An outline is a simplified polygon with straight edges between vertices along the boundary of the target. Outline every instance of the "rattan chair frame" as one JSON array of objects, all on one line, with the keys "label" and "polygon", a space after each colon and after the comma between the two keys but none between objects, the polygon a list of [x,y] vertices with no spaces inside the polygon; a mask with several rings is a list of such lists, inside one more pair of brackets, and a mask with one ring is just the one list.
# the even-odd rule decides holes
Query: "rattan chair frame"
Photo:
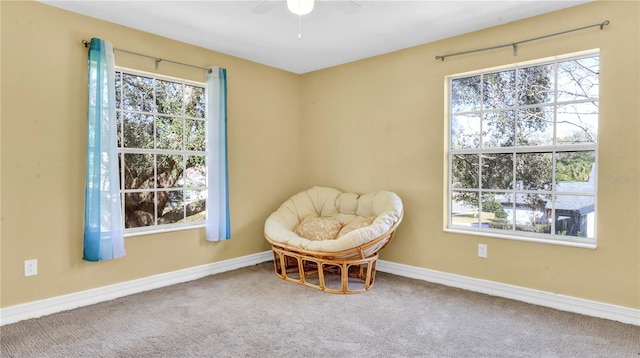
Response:
[{"label": "rattan chair frame", "polygon": [[[276,275],[283,280],[308,286],[325,292],[345,294],[366,292],[374,285],[376,269],[376,263],[379,257],[378,252],[387,246],[395,235],[396,229],[402,220],[403,212],[398,219],[387,232],[371,241],[350,249],[336,252],[329,252],[311,251],[273,241],[265,232],[265,239],[271,244],[274,257],[274,266]],[[326,276],[337,273],[340,277],[340,289],[332,288],[327,285]],[[355,288],[350,285],[354,279],[360,284]]]}]

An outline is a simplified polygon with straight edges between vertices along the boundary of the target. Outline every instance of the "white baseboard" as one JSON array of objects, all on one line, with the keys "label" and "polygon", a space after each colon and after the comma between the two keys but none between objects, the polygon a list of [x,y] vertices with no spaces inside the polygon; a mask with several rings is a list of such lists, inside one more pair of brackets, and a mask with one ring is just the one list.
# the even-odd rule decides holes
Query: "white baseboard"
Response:
[{"label": "white baseboard", "polygon": [[[102,302],[149,290],[198,279],[207,276],[257,264],[272,260],[274,256],[270,250],[260,253],[175,271],[89,290],[8,307],[0,309],[0,325],[4,325]],[[594,301],[490,281],[463,276],[386,261],[379,260],[376,266],[378,271],[385,272],[401,276],[432,282],[476,292],[507,298],[556,309],[640,326],[640,310]]]},{"label": "white baseboard", "polygon": [[572,312],[634,325],[640,326],[640,310],[626,307],[620,306],[568,296],[496,282],[463,276],[381,260],[376,265],[376,270],[397,275],[431,282],[495,296],[511,299],[568,312]]},{"label": "white baseboard", "polygon": [[80,307],[86,306],[145,291],[194,280],[207,276],[257,264],[274,259],[272,251],[263,252],[222,261],[151,276],[134,280],[97,288],[13,306],[0,309],[0,325],[5,325],[27,319],[35,318]]}]

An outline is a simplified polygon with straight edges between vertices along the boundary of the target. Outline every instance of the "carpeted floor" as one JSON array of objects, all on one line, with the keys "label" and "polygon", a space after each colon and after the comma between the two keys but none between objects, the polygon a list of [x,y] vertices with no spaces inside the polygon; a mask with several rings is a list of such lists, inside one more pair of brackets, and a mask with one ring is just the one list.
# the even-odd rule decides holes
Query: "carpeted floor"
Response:
[{"label": "carpeted floor", "polygon": [[379,272],[374,287],[368,292],[351,295],[330,294],[277,279],[270,262],[111,301],[0,327],[0,357],[369,357],[640,357],[640,327],[527,304]]}]

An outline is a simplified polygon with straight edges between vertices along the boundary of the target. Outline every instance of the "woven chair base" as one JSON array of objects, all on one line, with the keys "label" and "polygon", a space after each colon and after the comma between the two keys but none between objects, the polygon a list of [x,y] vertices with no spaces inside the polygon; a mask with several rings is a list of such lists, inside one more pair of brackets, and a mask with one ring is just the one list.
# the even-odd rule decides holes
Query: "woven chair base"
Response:
[{"label": "woven chair base", "polygon": [[308,255],[292,251],[273,245],[272,250],[274,254],[274,263],[276,275],[283,280],[308,286],[326,292],[344,294],[361,293],[369,290],[374,284],[376,264],[378,257],[377,253],[365,258],[341,259],[332,259]]}]

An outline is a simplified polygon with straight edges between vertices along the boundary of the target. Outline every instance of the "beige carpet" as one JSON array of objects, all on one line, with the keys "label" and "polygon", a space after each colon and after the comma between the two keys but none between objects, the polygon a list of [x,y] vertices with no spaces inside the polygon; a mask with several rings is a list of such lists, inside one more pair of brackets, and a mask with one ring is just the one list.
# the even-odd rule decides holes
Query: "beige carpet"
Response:
[{"label": "beige carpet", "polygon": [[0,357],[344,357],[640,357],[640,327],[550,309],[379,272],[372,290],[356,295],[334,295],[280,280],[274,274],[271,262],[259,265],[40,318],[0,327]]}]

